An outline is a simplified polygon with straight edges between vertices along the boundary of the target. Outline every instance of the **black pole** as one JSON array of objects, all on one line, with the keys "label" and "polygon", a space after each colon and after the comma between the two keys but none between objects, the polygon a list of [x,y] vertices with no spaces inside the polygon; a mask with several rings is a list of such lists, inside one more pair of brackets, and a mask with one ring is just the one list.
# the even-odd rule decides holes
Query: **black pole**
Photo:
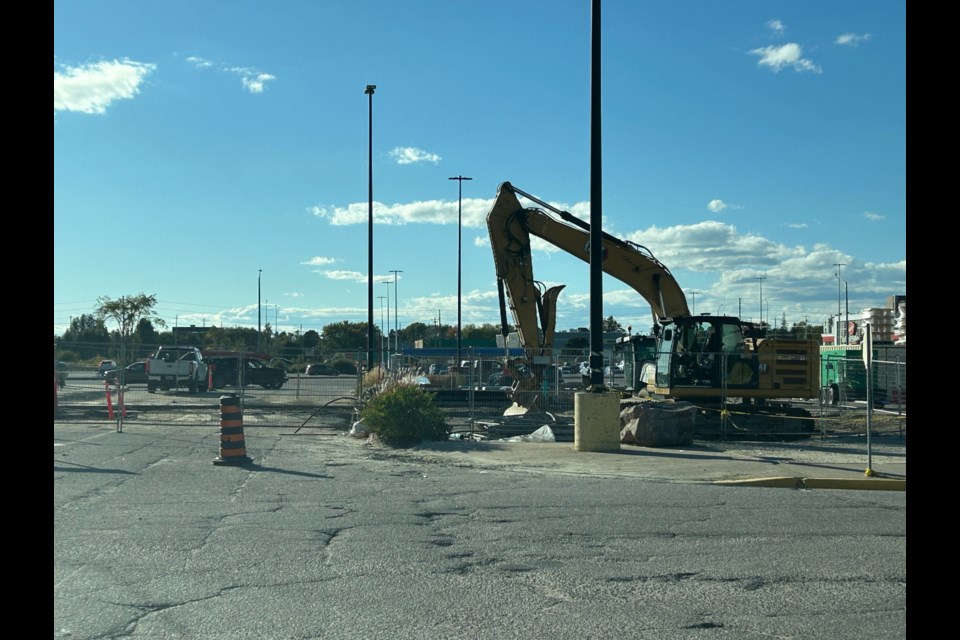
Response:
[{"label": "black pole", "polygon": [[368,327],[367,350],[367,371],[372,370],[373,366],[374,330],[373,317],[373,300],[374,296],[373,287],[373,180],[372,157],[372,100],[376,85],[366,85],[365,94],[369,96],[368,141],[368,263]]},{"label": "black pole", "polygon": [[461,346],[461,306],[462,308],[461,295],[462,261],[461,255],[462,241],[462,180],[472,180],[472,178],[459,175],[448,179],[458,181],[458,266],[457,291],[457,365],[461,360],[460,356]]},{"label": "black pole", "polygon": [[590,188],[590,294],[590,390],[597,392],[605,391],[603,383],[603,350],[602,267],[603,253],[601,220],[602,212],[601,100],[601,29],[601,0],[593,0],[592,5],[591,88],[591,140],[590,147],[591,165]]}]

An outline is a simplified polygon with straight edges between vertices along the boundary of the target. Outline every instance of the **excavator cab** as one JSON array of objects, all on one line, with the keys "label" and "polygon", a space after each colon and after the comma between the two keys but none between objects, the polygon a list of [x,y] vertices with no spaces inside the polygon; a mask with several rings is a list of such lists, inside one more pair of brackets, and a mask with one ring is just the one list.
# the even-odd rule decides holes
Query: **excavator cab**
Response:
[{"label": "excavator cab", "polygon": [[730,316],[705,315],[662,319],[655,337],[654,352],[632,350],[630,361],[634,372],[634,389],[646,389],[648,393],[666,396],[682,395],[693,397],[703,394],[716,397],[724,388],[743,388],[756,384],[755,374],[758,369],[755,353],[754,333],[750,324]]},{"label": "excavator cab", "polygon": [[655,356],[637,364],[641,370],[637,388],[645,388],[647,394],[709,404],[730,396],[761,402],[777,398],[807,397],[816,379],[812,367],[817,355],[810,343],[796,340],[764,338],[762,332],[752,323],[729,316],[700,315],[663,319]]}]

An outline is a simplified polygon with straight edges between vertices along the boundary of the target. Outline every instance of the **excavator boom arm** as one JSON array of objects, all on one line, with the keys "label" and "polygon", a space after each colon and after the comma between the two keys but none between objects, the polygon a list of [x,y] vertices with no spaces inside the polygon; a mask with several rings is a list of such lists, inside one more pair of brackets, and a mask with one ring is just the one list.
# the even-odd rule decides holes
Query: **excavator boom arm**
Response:
[{"label": "excavator boom arm", "polygon": [[[507,181],[500,185],[495,203],[487,217],[487,223],[498,278],[506,285],[510,306],[522,344],[527,348],[551,346],[555,319],[556,297],[563,285],[544,291],[543,284],[534,281],[531,262],[530,235],[536,236],[589,264],[590,225],[567,212],[561,211],[514,187]],[[642,246],[624,241],[604,233],[602,237],[603,247],[603,271],[633,288],[650,304],[654,319],[690,315],[685,296],[669,269]],[[560,220],[540,209],[521,207],[517,194],[533,201],[556,214]],[[542,322],[544,338],[537,332],[537,318]]]}]

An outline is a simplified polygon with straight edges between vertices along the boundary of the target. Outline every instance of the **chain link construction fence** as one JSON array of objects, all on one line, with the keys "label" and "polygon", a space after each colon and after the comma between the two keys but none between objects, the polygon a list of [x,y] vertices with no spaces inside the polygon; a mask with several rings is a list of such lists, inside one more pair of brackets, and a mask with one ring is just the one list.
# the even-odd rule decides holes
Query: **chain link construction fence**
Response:
[{"label": "chain link construction fence", "polygon": [[[368,372],[353,364],[333,373],[327,366],[319,374],[309,375],[304,362],[277,362],[287,373],[283,384],[260,385],[252,378],[239,385],[236,380],[208,378],[209,388],[192,394],[185,388],[149,391],[145,380],[132,374],[120,384],[120,376],[101,375],[96,364],[55,363],[54,382],[55,421],[116,421],[216,425],[221,395],[240,396],[247,424],[308,429],[319,424],[346,429],[356,420],[365,402],[377,391],[399,382],[417,385],[434,394],[434,403],[448,415],[450,424],[457,431],[483,430],[503,423],[504,413],[516,399],[537,409],[531,432],[544,422],[543,413],[559,423],[572,424],[575,394],[584,390],[590,379],[585,368],[587,353],[570,351],[540,357],[540,376],[524,398],[519,395],[518,373],[509,368],[511,353],[502,349],[468,348],[457,350],[413,350],[383,358],[381,365]],[[871,433],[890,433],[906,437],[906,356],[872,360],[870,381],[862,358],[845,352],[822,354],[819,364],[820,380],[818,396],[790,398],[785,401],[804,412],[795,421],[797,435],[812,436],[836,433],[866,433],[869,414]],[[603,378],[605,386],[631,396],[620,354],[612,350],[604,355]],[[721,437],[736,435],[738,419],[736,404],[723,412],[724,426]],[[721,354],[703,354],[723,363],[721,371],[737,371]],[[780,427],[767,433],[754,430],[752,436],[787,436]],[[365,362],[366,352],[350,354],[353,362]],[[248,354],[237,353],[239,372]],[[735,395],[736,380],[731,378],[730,396]]]}]

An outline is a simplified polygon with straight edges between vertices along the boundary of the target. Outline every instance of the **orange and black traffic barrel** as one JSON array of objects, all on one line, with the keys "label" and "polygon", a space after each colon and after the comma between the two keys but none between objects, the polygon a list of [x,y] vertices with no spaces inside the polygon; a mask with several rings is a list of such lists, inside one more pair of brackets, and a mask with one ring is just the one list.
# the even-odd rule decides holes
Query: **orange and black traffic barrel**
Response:
[{"label": "orange and black traffic barrel", "polygon": [[243,417],[241,399],[235,395],[225,395],[220,397],[220,452],[218,457],[214,460],[214,464],[249,464],[252,460],[247,456],[243,428]]}]

